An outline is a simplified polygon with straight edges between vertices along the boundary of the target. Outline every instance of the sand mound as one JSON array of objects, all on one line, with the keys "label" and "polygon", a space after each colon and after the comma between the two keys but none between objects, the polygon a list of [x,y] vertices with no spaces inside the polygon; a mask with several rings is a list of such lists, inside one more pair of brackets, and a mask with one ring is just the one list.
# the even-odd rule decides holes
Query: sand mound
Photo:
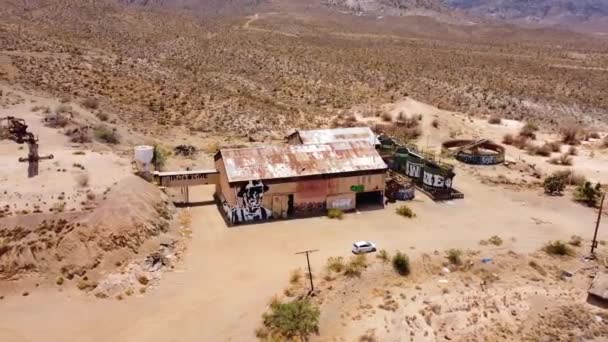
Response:
[{"label": "sand mound", "polygon": [[30,273],[61,274],[70,279],[75,275],[82,275],[88,272],[89,279],[106,270],[128,262],[135,256],[155,251],[169,232],[174,209],[164,194],[154,186],[139,178],[133,176],[120,181],[109,190],[104,201],[94,211],[75,213],[45,214],[18,216],[0,220],[0,279],[16,279]]}]

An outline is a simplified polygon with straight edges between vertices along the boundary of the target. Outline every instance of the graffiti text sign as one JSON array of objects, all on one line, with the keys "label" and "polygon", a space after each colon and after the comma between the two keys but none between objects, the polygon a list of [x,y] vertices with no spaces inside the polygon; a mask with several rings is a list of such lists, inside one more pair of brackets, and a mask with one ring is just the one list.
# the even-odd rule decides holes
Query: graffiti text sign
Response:
[{"label": "graffiti text sign", "polygon": [[419,178],[422,170],[423,165],[419,164],[415,164],[408,161],[406,164],[406,175],[407,175],[412,178]]},{"label": "graffiti text sign", "polygon": [[350,198],[340,198],[334,200],[330,202],[330,206],[329,204],[330,209],[336,209],[347,210],[352,208],[352,199]]},{"label": "graffiti text sign", "polygon": [[216,184],[218,180],[218,175],[217,171],[185,171],[182,173],[175,172],[159,173],[157,175],[160,186],[169,187],[180,187],[202,185],[212,184]]},{"label": "graffiti text sign", "polygon": [[355,185],[351,186],[351,191],[356,192],[364,192],[365,190],[365,189],[364,185]]},{"label": "graffiti text sign", "polygon": [[431,173],[425,172],[423,176],[423,184],[430,187],[437,188],[451,188],[452,184],[452,179],[450,178],[446,178],[440,175]]}]

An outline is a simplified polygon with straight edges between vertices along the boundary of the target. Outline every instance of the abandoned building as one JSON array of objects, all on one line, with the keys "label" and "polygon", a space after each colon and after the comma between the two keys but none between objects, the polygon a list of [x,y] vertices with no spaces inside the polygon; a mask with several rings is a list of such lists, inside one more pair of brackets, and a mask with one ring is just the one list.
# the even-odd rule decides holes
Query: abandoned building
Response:
[{"label": "abandoned building", "polygon": [[386,171],[387,166],[373,146],[367,141],[358,140],[323,144],[268,146],[234,149],[222,149],[215,156],[215,166],[219,173],[219,180],[216,186],[216,194],[229,223],[236,223],[267,220],[275,218],[301,217],[325,214],[328,209],[352,210],[366,206],[383,207]]},{"label": "abandoned building", "polygon": [[297,130],[286,137],[288,143],[293,145],[306,144],[320,144],[340,142],[361,141],[367,141],[370,145],[378,147],[380,146],[380,142],[376,136],[369,127],[351,127],[349,128],[319,129],[311,130]]}]

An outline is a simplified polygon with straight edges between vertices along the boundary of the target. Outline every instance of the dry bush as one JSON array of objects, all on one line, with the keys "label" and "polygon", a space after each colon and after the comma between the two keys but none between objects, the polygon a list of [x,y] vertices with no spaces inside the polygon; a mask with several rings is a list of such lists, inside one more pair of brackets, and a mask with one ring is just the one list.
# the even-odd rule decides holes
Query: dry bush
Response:
[{"label": "dry bush", "polygon": [[495,235],[488,239],[488,242],[496,246],[498,246],[502,245],[503,241],[499,236]]},{"label": "dry bush", "polygon": [[547,161],[550,163],[556,165],[570,166],[573,164],[573,160],[571,156],[567,153],[565,153],[557,157],[551,158]]},{"label": "dry bush", "polygon": [[536,145],[532,143],[529,143],[526,147],[526,149],[527,153],[531,155],[535,155],[547,157],[551,155],[552,151],[551,147],[546,144],[542,145],[543,146]]},{"label": "dry bush", "polygon": [[548,254],[553,255],[566,256],[566,255],[570,256],[574,255],[574,250],[567,245],[567,244],[563,242],[558,240],[559,241],[554,241],[550,242],[544,246],[543,250]]},{"label": "dry bush", "polygon": [[56,107],[54,112],[57,114],[68,114],[72,113],[73,109],[70,105],[65,104],[61,104]]},{"label": "dry bush", "polygon": [[560,170],[553,173],[556,177],[558,177],[563,178],[566,185],[574,185],[579,186],[584,185],[587,180],[585,176],[577,173],[572,170],[573,169],[569,169],[567,170]]},{"label": "dry bush", "polygon": [[109,120],[109,115],[107,113],[103,112],[100,111],[100,112],[95,113],[95,115],[100,121],[105,122]]},{"label": "dry bush", "polygon": [[462,263],[462,257],[461,259],[463,252],[459,249],[449,249],[447,253],[447,258],[450,263],[454,265],[461,265]]},{"label": "dry bush", "polygon": [[210,154],[214,154],[219,151],[220,147],[220,145],[218,141],[214,140],[209,140],[211,141],[208,141],[203,145],[202,150],[206,153]]},{"label": "dry bush", "polygon": [[416,215],[411,208],[406,205],[402,205],[396,209],[396,213],[401,216],[409,218],[413,218],[417,216]]},{"label": "dry bush", "polygon": [[512,134],[505,134],[502,141],[504,145],[513,145],[515,139]]},{"label": "dry bush", "polygon": [[392,120],[392,115],[388,112],[383,112],[381,115],[381,119],[386,122],[391,122]]},{"label": "dry bush", "polygon": [[45,125],[52,128],[63,128],[67,126],[70,122],[70,120],[68,116],[62,113],[57,112],[59,113],[55,113],[47,114],[44,119]]},{"label": "dry bush", "polygon": [[567,154],[571,156],[575,156],[578,155],[578,151],[576,147],[574,146],[570,146],[567,152]]},{"label": "dry bush", "polygon": [[553,152],[561,152],[561,148],[562,144],[560,141],[552,141],[554,142],[549,142],[545,143],[545,147],[546,146]]},{"label": "dry bush", "polygon": [[77,184],[81,187],[87,187],[89,184],[89,175],[86,173],[80,173],[76,178]]},{"label": "dry bush", "polygon": [[145,275],[141,275],[137,277],[138,282],[142,285],[144,285],[144,286],[149,284],[149,280]]},{"label": "dry bush", "polygon": [[293,270],[290,275],[290,283],[292,284],[296,284],[300,282],[302,275],[302,273],[300,269],[295,269],[297,270]]},{"label": "dry bush", "polygon": [[115,128],[111,128],[105,125],[99,125],[94,128],[95,137],[100,140],[106,143],[111,144],[116,144],[120,143],[120,137],[116,129]]},{"label": "dry bush", "polygon": [[327,259],[327,264],[326,268],[330,271],[336,272],[338,273],[342,271],[345,267],[345,265],[344,261],[342,257],[331,257]]},{"label": "dry bush", "polygon": [[432,127],[437,128],[439,128],[439,120],[436,118],[434,118],[431,123]]},{"label": "dry bush", "polygon": [[536,124],[528,122],[521,129],[519,133],[520,136],[526,137],[533,140],[536,138],[536,133],[534,132],[538,131],[538,127]]},{"label": "dry bush", "polygon": [[340,209],[329,209],[327,212],[327,216],[331,219],[337,219],[341,220],[343,218],[344,214],[344,212]]},{"label": "dry bush", "polygon": [[572,235],[568,243],[573,246],[578,247],[582,246],[583,238],[577,235]]},{"label": "dry bush", "polygon": [[86,98],[81,101],[81,105],[86,108],[91,110],[95,110],[99,108],[99,101],[96,99],[91,97],[87,97],[89,98]]},{"label": "dry bush", "polygon": [[502,120],[501,116],[497,114],[492,114],[488,119],[488,123],[493,124],[501,124]]},{"label": "dry bush", "polygon": [[566,144],[572,145],[576,145],[580,144],[580,140],[583,129],[578,123],[573,122],[569,122],[565,123],[560,127],[561,141]]},{"label": "dry bush", "polygon": [[608,148],[608,134],[602,141],[601,145],[600,143],[600,148]]}]

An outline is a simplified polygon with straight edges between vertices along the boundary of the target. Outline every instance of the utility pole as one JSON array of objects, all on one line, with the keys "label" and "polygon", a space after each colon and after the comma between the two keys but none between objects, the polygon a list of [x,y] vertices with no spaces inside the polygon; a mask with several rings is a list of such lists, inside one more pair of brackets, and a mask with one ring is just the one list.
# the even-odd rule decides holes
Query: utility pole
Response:
[{"label": "utility pole", "polygon": [[309,276],[310,281],[311,289],[310,293],[314,292],[314,287],[312,274],[310,264],[309,258],[309,254],[315,252],[319,250],[305,250],[307,251],[298,252],[294,254],[306,254],[307,263]]},{"label": "utility pole", "polygon": [[597,236],[601,218],[603,206],[605,198],[606,193],[603,193],[601,200],[596,223],[594,235],[591,248],[591,255],[594,255],[594,251],[597,246],[598,242],[597,241]]}]

